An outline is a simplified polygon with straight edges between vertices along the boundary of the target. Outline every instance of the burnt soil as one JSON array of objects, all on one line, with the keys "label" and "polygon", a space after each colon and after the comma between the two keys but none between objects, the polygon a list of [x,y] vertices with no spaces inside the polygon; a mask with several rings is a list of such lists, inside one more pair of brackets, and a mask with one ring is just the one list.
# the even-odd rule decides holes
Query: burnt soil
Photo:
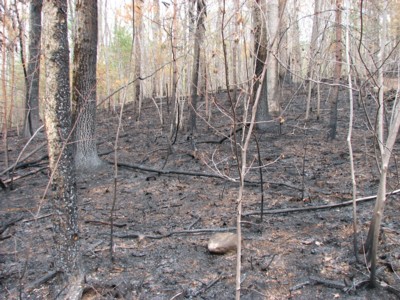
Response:
[{"label": "burnt soil", "polygon": [[[236,204],[239,189],[236,160],[233,154],[233,143],[228,139],[215,143],[232,132],[231,122],[222,110],[213,105],[210,126],[199,117],[197,133],[190,135],[181,129],[170,153],[168,139],[169,125],[161,125],[159,115],[153,101],[145,100],[140,119],[135,121],[133,104],[125,105],[118,147],[118,161],[123,164],[118,169],[115,216],[114,263],[110,259],[110,213],[114,191],[114,172],[111,164],[96,172],[77,174],[83,264],[86,271],[86,286],[83,299],[234,299],[236,254],[214,255],[207,251],[207,241],[214,231],[232,230],[236,225]],[[262,223],[259,216],[261,195],[256,145],[253,138],[248,154],[250,169],[247,173],[243,201],[242,299],[397,299],[400,291],[400,195],[396,194],[387,197],[379,247],[378,275],[381,286],[372,290],[367,284],[369,273],[361,250],[360,263],[356,261],[353,248],[352,206],[345,203],[352,199],[349,153],[346,141],[348,125],[348,96],[343,90],[340,95],[337,139],[331,142],[327,140],[329,115],[328,90],[322,92],[321,117],[317,121],[314,102],[310,121],[304,121],[305,94],[287,88],[283,97],[284,123],[279,125],[279,119],[272,119],[267,132],[256,132],[263,166],[264,214]],[[45,146],[24,161],[14,172],[13,190],[0,191],[0,221],[3,229],[0,238],[0,299],[47,299],[54,279],[38,281],[51,272],[55,253],[53,247],[50,197],[45,196],[49,181]],[[365,98],[365,108],[355,104],[353,143],[358,198],[375,195],[379,181],[374,134],[368,124],[367,114],[373,124],[376,116],[376,106],[372,98]],[[98,152],[105,161],[114,162],[113,152],[119,114],[100,110],[97,119]],[[365,239],[375,201],[371,198],[358,204],[359,246]],[[388,178],[388,191],[399,189],[398,159],[400,145],[398,140],[393,153]],[[14,163],[27,141],[17,135],[14,128],[9,134],[9,163]],[[22,157],[46,141],[43,134],[28,145]],[[214,95],[219,107],[229,108],[226,93]],[[0,171],[5,169],[3,143],[0,147]],[[205,105],[202,101],[198,112],[205,118]],[[333,204],[345,204],[340,207],[325,207]],[[1,178],[10,186],[4,173]],[[140,170],[138,166],[155,170]],[[243,132],[237,131],[239,141]]]}]

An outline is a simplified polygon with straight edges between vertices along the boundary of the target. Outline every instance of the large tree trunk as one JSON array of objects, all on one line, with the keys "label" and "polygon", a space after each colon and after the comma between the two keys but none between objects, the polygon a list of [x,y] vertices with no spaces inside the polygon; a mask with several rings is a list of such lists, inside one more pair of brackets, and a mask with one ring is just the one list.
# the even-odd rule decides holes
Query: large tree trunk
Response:
[{"label": "large tree trunk", "polygon": [[24,137],[31,137],[35,131],[39,128],[40,124],[39,109],[39,89],[40,67],[41,25],[42,0],[32,0],[30,4],[30,19],[29,54],[26,81],[26,111],[24,123]]},{"label": "large tree trunk", "polygon": [[[70,141],[71,129],[69,62],[67,8],[67,0],[60,0],[56,1],[45,1],[43,6],[44,20],[43,32],[45,37],[44,45],[46,58],[45,62],[46,72],[45,126],[48,140],[48,149],[52,183],[55,193],[52,199],[53,212],[52,216],[55,247],[55,268],[62,273],[62,293],[59,299],[79,299],[82,291],[83,274],[81,263],[78,222],[77,192],[76,188],[75,171],[73,161],[73,147]],[[53,292],[58,293],[59,289]]]},{"label": "large tree trunk", "polygon": [[78,0],[76,3],[76,24],[77,28],[74,41],[73,81],[73,111],[75,151],[75,164],[77,169],[81,171],[89,171],[94,170],[103,164],[99,158],[97,152],[95,133],[96,109],[96,74],[97,52],[98,29],[97,18],[97,0]]}]

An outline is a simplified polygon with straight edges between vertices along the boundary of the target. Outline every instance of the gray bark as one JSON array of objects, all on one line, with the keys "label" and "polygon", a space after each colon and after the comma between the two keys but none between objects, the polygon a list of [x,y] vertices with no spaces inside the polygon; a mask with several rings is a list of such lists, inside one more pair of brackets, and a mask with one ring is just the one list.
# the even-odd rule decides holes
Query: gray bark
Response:
[{"label": "gray bark", "polygon": [[204,19],[206,14],[205,9],[205,5],[204,0],[197,0],[197,23],[194,44],[194,60],[193,64],[191,85],[190,92],[190,98],[191,100],[189,106],[190,113],[189,120],[189,125],[188,127],[191,133],[196,130],[197,109],[199,80],[200,66],[200,50],[204,39],[205,31]]},{"label": "gray bark", "polygon": [[73,83],[72,100],[73,98],[73,110],[75,151],[74,156],[76,168],[80,171],[91,171],[101,167],[103,163],[98,156],[97,151],[95,133],[96,109],[96,88],[97,84],[96,79],[97,47],[98,34],[97,13],[97,0],[80,0],[76,2],[76,31],[74,39]]},{"label": "gray bark", "polygon": [[[69,141],[71,132],[70,87],[69,72],[69,58],[67,18],[67,0],[62,0],[56,1],[45,1],[43,6],[44,22],[43,31],[45,38],[45,70],[46,80],[45,125],[48,141],[48,148],[51,177],[54,193],[52,198],[54,243],[55,259],[54,263],[57,270],[61,272],[62,288],[66,286],[60,298],[67,299],[79,299],[82,291],[82,276],[78,221],[77,192],[76,188],[75,171],[73,160],[73,150],[72,145]],[[57,289],[53,292],[58,293]]]},{"label": "gray bark", "polygon": [[40,124],[39,109],[39,88],[40,66],[41,26],[41,22],[42,0],[32,0],[30,4],[30,10],[29,53],[26,82],[26,113],[24,123],[24,137],[31,137],[35,131],[39,128]]},{"label": "gray bark", "polygon": [[342,6],[342,0],[336,0],[336,18],[335,16],[336,27],[335,44],[335,59],[334,80],[334,84],[330,98],[330,115],[329,128],[328,139],[332,140],[336,138],[337,126],[338,104],[339,90],[340,79],[341,77],[342,55],[342,29],[341,24],[342,12],[341,14]]},{"label": "gray bark", "polygon": [[255,67],[255,79],[253,85],[253,101],[255,100],[258,88],[262,84],[261,92],[256,114],[257,129],[261,130],[265,130],[269,127],[267,122],[271,120],[269,113],[268,104],[268,97],[267,76],[264,76],[263,80],[261,83],[263,69],[267,59],[267,45],[266,24],[263,11],[265,12],[265,0],[257,0],[253,8],[254,38]]}]

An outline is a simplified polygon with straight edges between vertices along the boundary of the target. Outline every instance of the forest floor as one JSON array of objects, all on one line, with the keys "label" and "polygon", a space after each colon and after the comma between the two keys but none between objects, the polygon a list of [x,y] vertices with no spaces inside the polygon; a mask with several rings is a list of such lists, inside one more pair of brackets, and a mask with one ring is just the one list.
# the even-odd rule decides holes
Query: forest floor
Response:
[{"label": "forest floor", "polygon": [[[236,225],[236,206],[239,184],[226,178],[237,178],[237,166],[229,139],[214,144],[232,131],[229,119],[214,106],[210,127],[199,118],[197,131],[193,136],[180,132],[170,154],[167,138],[169,127],[161,125],[157,109],[152,101],[144,101],[140,122],[135,121],[133,107],[130,103],[125,107],[118,146],[118,162],[125,164],[118,169],[115,215],[114,264],[110,259],[110,214],[114,190],[114,175],[112,165],[93,174],[79,174],[78,182],[81,242],[87,285],[83,299],[234,299],[236,254],[215,255],[208,252],[207,242],[214,230],[232,230]],[[398,299],[400,291],[400,194],[388,195],[379,248],[378,274],[381,287],[372,289],[367,286],[369,271],[365,263],[356,262],[353,247],[352,206],[346,203],[352,199],[349,153],[346,141],[348,125],[348,95],[342,91],[339,107],[337,140],[327,141],[327,126],[329,119],[329,103],[322,101],[320,120],[316,120],[315,108],[308,123],[304,119],[305,94],[288,88],[285,92],[283,105],[285,122],[281,126],[274,119],[266,132],[257,132],[263,165],[264,215],[262,223],[259,215],[261,199],[259,169],[254,167],[247,173],[243,200],[242,299]],[[45,146],[24,161],[30,164],[16,168],[13,190],[0,192],[0,299],[48,299],[49,287],[52,283],[52,263],[54,259],[52,236],[50,197],[44,197],[49,181]],[[366,110],[355,105],[353,142],[358,198],[376,195],[379,179],[373,131],[368,129],[366,113],[374,123],[376,106],[371,99],[366,99]],[[99,110],[97,131],[99,152],[103,160],[114,162],[113,150],[119,115]],[[375,202],[373,198],[358,203],[359,248],[365,239]],[[388,191],[399,189],[400,181],[398,166],[400,141],[395,146],[388,182]],[[15,162],[26,142],[13,129],[9,139],[10,164]],[[252,167],[258,166],[256,146],[252,140],[248,156]],[[44,136],[32,140],[22,157],[45,142]],[[229,107],[225,93],[214,95],[220,106]],[[5,169],[4,148],[0,145],[0,171]],[[161,170],[156,172],[140,170],[137,166]],[[322,93],[322,99],[327,99],[327,90]],[[204,102],[199,113],[204,116]],[[344,205],[329,208],[333,203]],[[360,251],[360,259],[364,262],[364,255]]]}]

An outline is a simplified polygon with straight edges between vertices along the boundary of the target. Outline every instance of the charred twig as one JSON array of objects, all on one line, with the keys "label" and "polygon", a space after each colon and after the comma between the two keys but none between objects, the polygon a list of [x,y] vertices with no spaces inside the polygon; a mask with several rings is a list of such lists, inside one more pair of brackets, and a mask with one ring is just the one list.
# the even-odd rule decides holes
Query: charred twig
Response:
[{"label": "charred twig", "polygon": [[306,280],[306,281],[300,283],[293,286],[289,289],[290,292],[295,291],[301,289],[305,286],[310,284],[311,283],[310,280]]},{"label": "charred twig", "polygon": [[30,292],[37,287],[42,284],[45,283],[55,277],[59,272],[60,271],[51,271],[45,275],[44,276],[29,284],[27,288],[27,291]]},{"label": "charred twig", "polygon": [[195,224],[201,220],[201,217],[198,217],[197,219],[190,224],[187,228],[187,230],[190,230]]},{"label": "charred twig", "polygon": [[144,238],[151,239],[161,239],[169,237],[173,235],[182,234],[201,233],[220,232],[233,231],[237,229],[234,227],[229,227],[225,228],[212,228],[187,230],[173,231],[165,234],[159,235],[148,235],[139,233],[121,234],[116,234],[113,236],[124,239],[125,238],[133,238],[146,239]]},{"label": "charred twig", "polygon": [[310,281],[325,285],[326,286],[332,288],[341,289],[345,289],[347,286],[344,282],[331,280],[315,276],[310,276]]},{"label": "charred twig", "polygon": [[231,132],[228,136],[225,136],[219,140],[215,141],[201,141],[196,144],[221,144],[228,139],[230,139],[234,136],[233,135],[244,129],[241,127],[237,129],[236,130],[235,132]]},{"label": "charred twig", "polygon": [[206,286],[199,289],[198,290],[191,293],[189,293],[190,298],[191,297],[195,297],[206,291],[214,285],[223,278],[223,275],[219,275],[219,276],[206,285]]},{"label": "charred twig", "polygon": [[7,187],[4,182],[3,182],[1,178],[0,179],[0,186],[3,191],[7,191]]},{"label": "charred twig", "polygon": [[[19,167],[23,164],[19,163],[25,160],[34,154],[38,151],[42,149],[46,144],[48,142],[43,142],[35,149],[22,158],[18,160],[12,165],[6,169],[1,172],[0,171],[0,175],[2,175],[6,173],[11,170],[14,170],[14,172],[16,168],[21,168]],[[48,155],[44,156],[47,157],[47,156]]]},{"label": "charred twig", "polygon": [[[226,177],[216,174],[202,173],[186,171],[178,170],[166,170],[156,169],[140,165],[121,163],[119,161],[118,166],[120,167],[130,169],[135,169],[148,172],[152,172],[165,175],[175,174],[191,176],[198,177],[203,177],[216,178],[225,180],[229,180],[230,182],[239,183],[238,181],[231,178],[229,179]],[[263,182],[273,185],[281,185],[287,187],[298,190],[302,189],[288,183],[281,182],[267,181]],[[259,185],[261,182],[256,182],[245,180],[245,183],[252,185]],[[108,162],[110,165],[114,163]]]},{"label": "charred twig", "polygon": [[50,214],[48,214],[36,217],[22,221],[25,223],[28,222],[37,221],[37,220],[49,217],[53,215],[51,212]]},{"label": "charred twig", "polygon": [[[35,174],[43,170],[47,169],[47,167],[41,167],[37,169],[22,175],[13,177],[12,181],[15,182],[16,180],[24,178]],[[7,179],[9,180],[5,180],[4,183],[7,183],[11,182],[11,179]]]},{"label": "charred twig", "polygon": [[[87,223],[91,223],[95,225],[105,225],[109,226],[112,224],[109,222],[102,221],[96,220],[86,220],[83,222]],[[127,226],[127,224],[126,223],[122,224],[119,224],[113,223],[113,226],[120,228]]]},{"label": "charred twig", "polygon": [[23,219],[23,217],[18,217],[18,218],[5,222],[5,224],[1,226],[0,230],[0,234],[1,234],[9,227],[13,225]]},{"label": "charred twig", "polygon": [[[304,211],[309,211],[327,209],[348,206],[353,204],[353,200],[349,200],[351,201],[346,201],[341,203],[331,204],[327,205],[313,206],[294,208],[283,209],[279,209],[264,211],[264,214],[275,214],[288,213]],[[356,203],[365,202],[376,199],[377,195],[372,195],[374,196],[370,196],[357,199],[356,198]],[[243,213],[243,216],[257,215],[261,213],[257,211],[252,211],[254,212]],[[399,189],[386,194],[388,196],[399,193],[400,189]]]}]

